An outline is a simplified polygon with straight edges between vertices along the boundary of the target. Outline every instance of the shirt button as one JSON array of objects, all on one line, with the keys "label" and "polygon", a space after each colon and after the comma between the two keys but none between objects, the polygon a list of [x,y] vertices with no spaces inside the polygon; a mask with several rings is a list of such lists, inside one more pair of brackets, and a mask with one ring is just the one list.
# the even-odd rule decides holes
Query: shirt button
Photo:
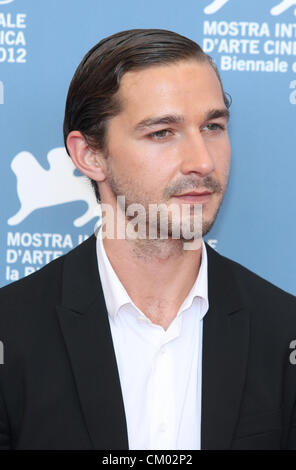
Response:
[{"label": "shirt button", "polygon": [[163,432],[162,433],[166,431],[167,429],[167,427],[166,422],[165,424],[164,422],[160,424],[158,430],[159,428],[159,432]]}]

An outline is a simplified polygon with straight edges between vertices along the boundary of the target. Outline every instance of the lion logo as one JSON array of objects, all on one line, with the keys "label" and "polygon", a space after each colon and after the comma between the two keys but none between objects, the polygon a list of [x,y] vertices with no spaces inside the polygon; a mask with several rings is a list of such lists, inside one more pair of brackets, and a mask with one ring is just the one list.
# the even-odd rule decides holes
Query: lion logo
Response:
[{"label": "lion logo", "polygon": [[65,148],[55,148],[48,152],[47,158],[50,166],[48,170],[44,169],[30,152],[24,151],[17,154],[12,160],[11,167],[17,178],[17,192],[21,205],[19,211],[13,216],[8,219],[8,225],[17,225],[27,218],[31,213],[37,209],[53,206],[76,201],[85,201],[88,207],[85,213],[73,221],[74,226],[79,227],[83,226],[94,218],[100,216],[100,207],[96,200],[94,192],[90,187],[89,182],[85,176],[78,176],[74,175],[75,167],[71,159],[67,154]]},{"label": "lion logo", "polygon": [[[296,0],[283,0],[277,5],[272,8],[270,12],[271,14],[272,15],[277,16],[281,14],[291,7],[292,6],[296,6]],[[296,14],[296,9],[295,7],[294,14],[295,16]]]},{"label": "lion logo", "polygon": [[[283,0],[278,3],[278,4],[271,8],[270,12],[272,16],[277,16],[283,13],[291,7],[296,5],[296,0]],[[209,5],[204,8],[204,13],[207,14],[213,14],[220,10],[225,4],[229,2],[229,0],[213,0]],[[296,14],[296,9],[295,7],[294,14],[295,16]]]},{"label": "lion logo", "polygon": [[204,13],[207,14],[213,14],[220,10],[229,0],[214,0],[208,6],[204,8]]}]

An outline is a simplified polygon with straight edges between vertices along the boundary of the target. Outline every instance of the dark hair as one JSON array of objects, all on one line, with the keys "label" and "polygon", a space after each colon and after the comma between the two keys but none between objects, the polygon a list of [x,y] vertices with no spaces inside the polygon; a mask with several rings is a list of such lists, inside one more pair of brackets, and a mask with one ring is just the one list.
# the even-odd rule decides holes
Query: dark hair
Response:
[{"label": "dark hair", "polygon": [[[119,89],[121,77],[128,71],[136,69],[143,69],[151,66],[168,64],[192,58],[201,61],[207,61],[214,69],[220,82],[225,104],[228,109],[231,103],[224,92],[220,76],[215,64],[210,56],[204,53],[200,46],[190,39],[171,31],[159,29],[133,29],[117,33],[102,40],[87,53],[76,70],[70,85],[67,97],[63,129],[65,146],[69,155],[66,142],[68,134],[73,130],[80,131],[91,148],[106,151],[106,133],[108,120],[118,114],[121,108],[119,100],[114,96]],[[98,201],[101,199],[96,181],[91,180]]]}]

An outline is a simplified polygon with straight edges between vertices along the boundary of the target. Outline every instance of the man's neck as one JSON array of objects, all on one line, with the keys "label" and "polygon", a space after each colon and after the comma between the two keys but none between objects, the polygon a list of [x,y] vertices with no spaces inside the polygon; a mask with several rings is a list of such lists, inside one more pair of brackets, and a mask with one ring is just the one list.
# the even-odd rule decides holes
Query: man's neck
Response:
[{"label": "man's neck", "polygon": [[181,305],[193,286],[199,271],[201,260],[201,246],[196,250],[184,250],[182,240],[173,239],[153,240],[142,240],[112,239],[105,237],[103,241],[105,251],[114,270],[130,297],[138,308],[154,323],[162,326],[166,330],[176,316]]}]

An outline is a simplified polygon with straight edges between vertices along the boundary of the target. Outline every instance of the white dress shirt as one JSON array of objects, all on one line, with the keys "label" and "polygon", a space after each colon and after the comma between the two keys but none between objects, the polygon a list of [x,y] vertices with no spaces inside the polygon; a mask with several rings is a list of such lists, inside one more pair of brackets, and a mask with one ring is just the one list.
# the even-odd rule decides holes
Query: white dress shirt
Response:
[{"label": "white dress shirt", "polygon": [[[202,357],[202,330],[203,318],[208,309],[207,260],[207,254],[204,242],[202,242],[202,255],[200,268],[195,283],[179,310],[176,316],[165,332],[162,326],[154,324],[132,301],[113,268],[105,251],[100,227],[97,238],[97,255],[100,278],[105,299],[119,373],[127,424],[129,449],[168,450],[189,450],[200,449]],[[165,290],[165,280],[159,279]]]}]

